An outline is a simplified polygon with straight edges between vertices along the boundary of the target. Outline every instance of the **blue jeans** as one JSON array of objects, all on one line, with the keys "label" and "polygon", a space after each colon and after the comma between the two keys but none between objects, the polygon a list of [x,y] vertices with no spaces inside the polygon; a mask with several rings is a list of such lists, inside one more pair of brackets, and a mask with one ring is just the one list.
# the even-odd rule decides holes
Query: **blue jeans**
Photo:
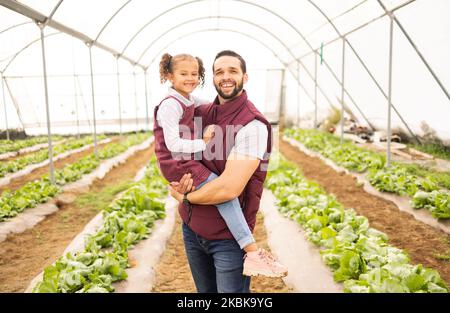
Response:
[{"label": "blue jeans", "polygon": [[243,276],[243,260],[244,252],[234,239],[220,240],[207,240],[193,232],[184,222],[182,228],[185,248],[191,271],[198,293],[250,293],[250,277]]},{"label": "blue jeans", "polygon": [[[225,221],[231,233],[238,243],[241,249],[250,244],[255,242],[255,241],[244,216],[243,212],[238,199],[236,198],[229,201],[219,204],[214,205],[218,208],[220,214]],[[197,189],[201,188],[204,184],[213,180],[218,177],[215,173],[211,173],[208,178],[197,186]]]}]

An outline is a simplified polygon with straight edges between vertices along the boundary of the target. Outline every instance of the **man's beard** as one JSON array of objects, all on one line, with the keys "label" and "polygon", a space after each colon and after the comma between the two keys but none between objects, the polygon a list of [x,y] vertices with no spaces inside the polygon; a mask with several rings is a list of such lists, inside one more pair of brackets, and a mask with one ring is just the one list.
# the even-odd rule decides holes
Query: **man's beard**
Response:
[{"label": "man's beard", "polygon": [[232,99],[240,92],[243,90],[243,80],[241,80],[239,84],[239,82],[236,82],[236,84],[231,94],[228,95],[223,93],[220,88],[220,83],[218,84],[214,84],[216,90],[220,97],[227,100]]}]

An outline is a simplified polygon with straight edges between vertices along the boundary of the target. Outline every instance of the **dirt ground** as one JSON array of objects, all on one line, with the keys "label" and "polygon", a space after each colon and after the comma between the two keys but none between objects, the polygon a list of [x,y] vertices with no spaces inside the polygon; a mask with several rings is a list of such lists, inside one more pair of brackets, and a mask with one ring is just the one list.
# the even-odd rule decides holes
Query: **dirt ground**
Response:
[{"label": "dirt ground", "polygon": [[[41,167],[34,170],[30,173],[21,177],[12,180],[8,185],[0,187],[0,194],[7,189],[13,191],[18,189],[27,183],[41,178],[45,174],[49,173],[49,165]],[[60,169],[69,164],[74,163],[78,160],[92,153],[95,148],[91,147],[89,149],[76,153],[70,155],[64,158],[57,160],[54,164],[54,169]],[[120,139],[117,137],[111,138],[111,143],[116,142]],[[98,145],[99,148],[103,147],[109,144],[108,143]]]},{"label": "dirt ground", "polygon": [[[166,249],[160,261],[155,268],[156,276],[156,281],[152,292],[167,293],[195,293],[196,291],[193,279],[189,267],[184,248],[181,229],[181,218],[177,215],[173,232],[166,246]],[[272,293],[288,292],[288,289],[282,280],[279,278],[252,277],[251,284],[251,292],[256,293]],[[260,246],[269,250],[267,244],[267,235],[264,228],[263,221],[263,216],[259,213],[257,217],[257,221],[254,233],[255,239]]]},{"label": "dirt ground", "polygon": [[[31,280],[45,268],[59,258],[67,246],[73,239],[98,212],[96,209],[88,207],[80,208],[72,204],[60,204],[60,209],[55,213],[49,216],[33,228],[22,233],[8,236],[6,240],[0,244],[0,292],[24,292]],[[90,188],[89,192],[100,192],[103,188],[128,180],[132,180],[139,170],[148,163],[154,151],[154,145],[137,153],[129,158],[126,163],[113,168],[103,179],[94,181]]]},{"label": "dirt ground", "polygon": [[417,220],[410,214],[400,211],[394,203],[369,194],[356,185],[356,180],[352,176],[337,172],[317,158],[311,157],[307,155],[288,143],[281,140],[279,147],[281,153],[289,160],[298,165],[306,178],[318,182],[327,192],[336,196],[337,200],[347,208],[354,208],[358,214],[367,217],[371,226],[387,234],[392,245],[406,251],[410,256],[413,263],[421,263],[425,266],[438,270],[444,280],[450,287],[450,261],[435,259],[435,253],[445,254],[450,248],[450,236],[445,233]]}]

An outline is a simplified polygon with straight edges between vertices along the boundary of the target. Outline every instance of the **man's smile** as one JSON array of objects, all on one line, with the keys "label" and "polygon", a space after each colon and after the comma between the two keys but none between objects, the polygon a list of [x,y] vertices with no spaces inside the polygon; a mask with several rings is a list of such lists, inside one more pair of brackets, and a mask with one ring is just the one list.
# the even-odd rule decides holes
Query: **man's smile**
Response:
[{"label": "man's smile", "polygon": [[236,84],[233,82],[228,82],[230,81],[226,82],[220,83],[220,86],[223,90],[228,91],[234,89],[234,88]]}]

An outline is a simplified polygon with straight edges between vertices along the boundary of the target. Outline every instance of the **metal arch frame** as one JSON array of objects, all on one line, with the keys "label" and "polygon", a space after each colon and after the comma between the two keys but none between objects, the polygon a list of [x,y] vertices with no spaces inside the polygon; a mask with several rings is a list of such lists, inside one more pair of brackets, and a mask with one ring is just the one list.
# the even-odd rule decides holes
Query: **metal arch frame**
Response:
[{"label": "metal arch frame", "polygon": [[[314,50],[313,48],[302,33],[286,19],[281,16],[275,12],[269,9],[262,5],[243,0],[232,0],[234,1],[257,7],[265,11],[266,11],[282,20],[284,23],[288,25],[302,38],[312,51]],[[120,54],[114,54],[119,57],[124,54],[124,53],[127,48],[140,32],[144,29],[154,21],[167,13],[176,9],[180,7],[208,0],[194,0],[172,7],[156,16],[137,31],[133,37],[129,41]],[[130,3],[131,0],[121,6],[109,19],[105,24],[97,36],[96,40],[106,28],[109,24],[114,18],[126,5]],[[370,126],[370,123],[363,113],[356,104],[354,100],[351,100],[369,124]],[[53,11],[52,16],[56,10],[63,0],[60,1]],[[295,60],[296,58],[292,53],[288,47],[288,50]],[[317,10],[318,8],[311,2]],[[139,62],[131,63],[135,65]],[[329,18],[325,15],[327,19],[329,22]],[[95,40],[92,44],[95,44]],[[334,29],[338,32],[336,28]],[[329,103],[331,101],[328,99]],[[323,12],[320,13],[324,14]]]},{"label": "metal arch frame", "polygon": [[[123,8],[129,4],[132,0],[129,0],[123,4],[109,19],[104,25],[97,35],[94,40],[96,43],[103,32],[110,23]],[[119,56],[118,54],[117,56]]]},{"label": "metal arch frame", "polygon": [[[347,41],[346,35],[342,35],[335,25],[323,11],[319,6],[315,4],[313,0],[309,0],[307,1],[316,8],[324,17],[328,22],[334,29],[339,36],[339,38],[342,38],[346,44],[350,47],[352,51],[360,62],[371,78],[380,90],[388,101],[388,97],[380,85],[366,65],[357,52],[348,40]],[[391,103],[392,108],[393,108],[397,115],[406,127],[409,132],[416,140],[416,141],[420,143],[420,141],[414,133],[393,104]],[[411,0],[404,3],[393,9],[396,10],[409,4],[416,0]],[[384,16],[388,15],[388,11],[385,10],[385,14],[378,18],[384,17]],[[324,63],[329,68],[330,68],[327,62],[325,60]]]},{"label": "metal arch frame", "polygon": [[[262,5],[261,5],[243,0],[231,0],[238,2],[258,7],[281,19],[297,32],[314,53],[318,53],[312,47],[306,39],[299,31],[296,27],[295,27],[288,21],[273,11]],[[402,30],[419,55],[423,61],[446,95],[450,100],[448,93],[444,87],[440,82],[426,61],[416,47],[406,32],[399,23],[397,19],[395,19],[396,22]],[[145,24],[144,28],[152,22],[152,21],[170,11],[182,6],[191,4],[195,2],[205,1],[207,0],[197,0],[193,1],[187,2],[172,8],[162,13],[156,17],[146,25]],[[318,7],[312,0],[308,0],[327,20],[330,25],[332,25],[336,32],[339,34],[339,32],[333,23],[326,14],[322,11]],[[99,36],[107,26],[110,22],[131,0],[123,5],[108,21],[104,26],[98,35]],[[126,49],[131,42],[143,28],[142,27],[129,42],[123,51]],[[60,0],[53,10],[52,15],[54,13],[63,0]],[[399,6],[400,8],[416,0],[412,0]],[[378,1],[380,5],[387,12],[386,8]],[[114,54],[119,57],[123,55],[123,54]],[[134,66],[138,64],[131,61]],[[50,22],[49,20],[46,20],[46,24]],[[92,43],[99,44],[93,40]],[[403,118],[396,112],[403,121]],[[362,113],[359,107],[358,110]],[[6,2],[11,2],[10,0]],[[299,61],[296,59],[297,63]],[[408,128],[407,124],[404,122]]]},{"label": "metal arch frame", "polygon": [[[314,51],[313,47],[309,43],[306,39],[304,35],[291,23],[286,19],[275,12],[262,5],[248,1],[244,0],[228,0],[230,1],[247,4],[251,6],[257,7],[280,19],[291,28],[302,38],[312,51]],[[194,3],[206,1],[211,1],[209,0],[192,0],[170,8],[161,13],[154,17],[137,31],[131,38],[122,51],[123,54],[125,51],[135,38],[148,26],[156,20],[162,16],[174,10],[184,6],[190,5]]]},{"label": "metal arch frame", "polygon": [[283,66],[287,66],[286,65],[283,61],[270,46],[263,41],[243,32],[227,28],[216,28],[212,29],[203,29],[189,32],[187,35],[182,35],[171,41],[168,44],[158,51],[146,67],[148,69],[155,61],[157,56],[158,56],[171,45],[176,42],[184,38],[200,33],[218,31],[216,30],[240,34],[255,41],[259,43],[270,51],[274,54],[275,58],[277,58]]},{"label": "metal arch frame", "polygon": [[[263,6],[254,4],[243,0],[233,0],[254,5],[269,12],[274,15],[281,19],[286,23],[296,32],[297,32],[311,50],[308,54],[313,53],[317,54],[317,47],[315,50],[312,46],[296,27],[295,27],[285,19],[272,11],[268,9]],[[357,57],[372,79],[379,88],[382,93],[387,100],[387,96],[368,68],[359,56],[355,50],[344,36],[344,40],[347,42]],[[312,0],[308,0],[314,8],[320,12],[328,22],[335,30],[339,37],[331,42],[343,37],[337,28],[334,24],[329,18]],[[416,136],[409,127],[407,123],[399,113],[397,109],[392,105],[395,111],[406,127],[412,136],[418,140]],[[348,92],[344,90],[358,110],[372,128],[370,121],[367,119],[362,111],[357,105]],[[326,61],[324,63],[333,76],[340,85],[345,89],[342,85],[342,83],[339,79]],[[402,7],[409,4],[416,0],[411,0],[408,2],[404,3],[393,9],[394,10],[400,9]],[[295,61],[299,62],[304,56],[300,58],[294,58]],[[376,19],[383,17],[387,15],[386,13]],[[366,24],[367,25],[374,21],[373,20]],[[306,68],[308,75],[310,74]],[[289,65],[292,63],[290,61]]]},{"label": "metal arch frame", "polygon": [[[187,24],[198,21],[202,20],[213,19],[228,19],[238,21],[249,24],[257,28],[262,30],[268,34],[272,37],[289,52],[292,57],[293,55],[289,47],[274,34],[263,27],[257,24],[247,20],[241,18],[230,16],[206,16],[204,17],[198,17],[188,20],[182,22],[175,25],[168,29],[161,31],[161,35],[154,39],[143,51],[137,60],[140,61],[151,47],[160,39],[165,35],[175,29]],[[282,62],[280,57],[279,59],[283,65],[286,62]],[[210,28],[213,29],[218,29],[216,28]]]},{"label": "metal arch frame", "polygon": [[[31,46],[36,43],[41,41],[41,39],[40,37],[30,42],[13,55],[11,59],[1,72],[4,73],[12,63],[20,54],[26,50]],[[64,34],[61,32],[57,32],[53,33],[45,35],[45,39],[46,38],[57,35]]]},{"label": "metal arch frame", "polygon": [[[52,18],[63,1],[64,0],[60,0],[54,8],[49,16],[46,16],[31,8],[15,1],[9,0],[0,0],[0,4],[5,7],[35,21],[40,30],[40,38],[42,50],[43,69],[44,79],[44,86],[46,106],[46,110],[48,138],[50,177],[52,183],[54,183],[54,172],[50,122],[48,98],[47,77],[46,69],[45,50],[44,46],[45,38],[44,29],[48,26],[72,36],[80,40],[86,44],[89,50],[89,54],[91,77],[92,103],[93,107],[94,131],[94,153],[97,157],[96,119],[95,116],[95,107],[94,84],[93,75],[92,52],[92,47],[95,46],[110,53],[114,56],[120,57],[128,61],[135,66],[137,65],[142,66],[127,56],[122,55],[118,55],[117,51],[92,39],[88,36],[78,31],[60,23],[53,21]],[[15,58],[8,63],[9,66]]]},{"label": "metal arch frame", "polygon": [[[0,0],[0,5],[29,18],[35,21],[39,24],[47,26],[60,31],[78,39],[85,43],[103,50],[113,55],[121,58],[136,66],[144,67],[131,58],[122,54],[121,54],[112,48],[93,39],[83,33],[80,32],[56,21],[48,19],[48,17],[41,13],[13,0]],[[56,12],[57,6],[53,9],[52,13]],[[58,6],[60,5],[63,0],[59,1]]]},{"label": "metal arch frame", "polygon": [[[298,34],[312,51],[316,52],[312,46],[308,41],[304,35],[291,23],[286,19],[275,12],[262,5],[247,1],[243,0],[229,0],[237,2],[243,3],[259,8],[280,19]],[[161,13],[154,17],[136,32],[129,41],[126,45],[122,51],[123,54],[125,51],[135,38],[148,26],[160,17],[180,7],[207,0],[193,0],[170,8]],[[347,90],[344,90],[354,105],[371,128],[375,129],[356,103]],[[284,45],[291,55],[295,61],[300,62],[302,66],[306,71],[311,78],[312,78],[311,74],[302,62],[295,57],[290,48]],[[337,77],[330,67],[327,69],[332,72],[337,81],[341,87],[345,89],[342,84]],[[331,106],[331,100],[326,96],[322,90],[320,91],[325,97]]]},{"label": "metal arch frame", "polygon": [[[284,42],[280,40],[277,36],[263,27],[259,25],[249,21],[242,19],[234,17],[214,16],[209,16],[207,17],[201,17],[189,20],[178,24],[172,27],[168,30],[164,30],[160,36],[150,43],[141,55],[139,59],[140,60],[148,49],[150,49],[153,45],[155,43],[161,38],[173,30],[177,28],[186,24],[201,20],[215,18],[219,19],[221,18],[226,19],[237,20],[244,23],[249,24],[256,27],[260,29],[271,36],[277,41],[293,56],[293,55],[289,48],[285,44]],[[287,68],[288,68],[291,73],[297,81],[299,81],[297,75],[291,70],[289,68],[273,50],[274,49],[270,49],[277,57],[280,62]],[[322,94],[327,100],[330,106],[332,105],[332,102],[321,88],[319,88]],[[307,70],[307,68],[302,64],[303,67]],[[248,37],[253,38],[253,37],[248,35]],[[153,59],[152,61],[150,64],[153,64]],[[148,64],[147,68],[150,66]],[[218,28],[214,28],[213,30]]]},{"label": "metal arch frame", "polygon": [[59,1],[55,6],[50,14],[46,20],[44,25],[47,26],[48,24],[52,19],[54,14],[55,14],[59,7],[62,3],[65,0],[59,0]]},{"label": "metal arch frame", "polygon": [[[330,18],[330,21],[333,21],[343,16],[344,16],[358,7],[362,6],[363,5],[370,0],[360,0],[360,2],[346,10]],[[307,36],[311,36],[312,35],[319,30],[324,27],[329,23],[327,20],[326,22],[312,30]]]},{"label": "metal arch frame", "polygon": [[[323,43],[324,48],[325,47],[341,39],[341,37],[346,37],[351,34],[363,28],[380,19],[386,16],[388,16],[389,15],[385,12],[378,16],[348,31],[340,36],[337,37],[328,41],[328,42]],[[404,3],[392,9],[391,12],[394,12],[400,9],[410,3],[417,0],[409,0],[409,2],[408,3]],[[319,49],[321,47],[319,47],[300,56],[298,59],[301,59],[313,53]],[[327,15],[323,13],[321,13],[325,16]]]},{"label": "metal arch frame", "polygon": [[[394,20],[400,28],[419,56],[440,87],[450,101],[450,96],[448,92],[427,62],[414,43],[395,16],[394,15]],[[298,30],[298,29],[285,19],[273,11],[262,5],[243,0],[231,0],[234,1],[239,2],[258,7],[281,19],[299,34],[312,51],[315,51],[303,35]],[[131,38],[120,54],[113,54],[118,57],[122,56],[124,52],[127,48],[140,32],[155,20],[161,16],[179,7],[202,1],[208,1],[206,0],[194,0],[173,7],[161,13],[146,24]],[[128,0],[114,13],[104,25],[96,37],[90,44],[95,44],[102,33],[118,13],[127,5],[132,1]],[[327,21],[333,28],[339,36],[342,36],[337,28],[328,16],[320,8],[313,0],[308,0],[309,3],[324,16]],[[63,1],[64,0],[60,0],[55,6],[49,16],[45,18],[43,22],[47,25],[51,22],[52,17]],[[416,0],[411,0],[398,6],[395,10],[414,2]],[[379,5],[382,7],[386,14],[394,10],[388,11],[384,5],[378,0]],[[356,52],[349,42],[344,38],[354,52]],[[129,60],[133,65],[137,65],[137,63]],[[394,108],[401,119],[404,120],[398,113],[396,109]],[[10,6],[4,5],[6,7],[11,8]],[[21,7],[25,7],[23,4]]]},{"label": "metal arch frame", "polygon": [[[121,52],[122,53],[126,52],[125,51],[135,38],[149,25],[162,16],[180,7],[181,7],[195,3],[200,2],[207,1],[211,1],[209,0],[194,0],[192,1],[186,2],[172,7],[162,12],[156,16],[154,17],[139,29],[130,39],[124,47]],[[117,11],[116,14],[118,13]]]},{"label": "metal arch frame", "polygon": [[[308,92],[308,90],[303,86],[299,80],[292,71],[282,60],[270,46],[264,42],[258,39],[243,32],[231,29],[221,28],[215,28],[213,29],[204,29],[190,32],[186,35],[180,36],[170,42],[155,54],[155,56],[150,62],[147,67],[147,68],[151,66],[155,61],[158,56],[171,45],[176,42],[187,37],[200,33],[211,32],[218,31],[218,30],[227,32],[236,33],[243,36],[247,37],[259,43],[272,52],[275,56],[285,68],[289,70],[293,76],[297,81],[299,86],[301,87],[312,102],[314,102],[314,100]],[[281,69],[280,68],[284,73],[285,69]]]},{"label": "metal arch frame", "polygon": [[260,40],[246,33],[235,30],[228,28],[215,28],[213,29],[210,28],[206,29],[202,29],[194,31],[192,31],[185,35],[182,35],[171,41],[156,53],[154,57],[151,60],[146,67],[147,69],[151,67],[151,66],[155,61],[157,56],[158,56],[166,49],[171,45],[176,42],[186,37],[200,33],[218,31],[223,31],[240,34],[253,40],[257,42],[272,52],[275,58],[280,61],[280,63],[284,65],[283,66],[287,65],[282,60],[270,46],[263,41]]},{"label": "metal arch frame", "polygon": [[[158,56],[171,45],[176,42],[187,37],[200,33],[217,31],[217,30],[229,32],[236,33],[249,38],[259,43],[272,52],[277,59],[287,68],[298,82],[298,85],[304,90],[306,95],[310,98],[311,102],[314,102],[314,100],[308,92],[306,88],[300,83],[295,75],[283,61],[276,53],[273,49],[264,42],[246,33],[232,29],[222,28],[215,28],[213,29],[203,29],[191,32],[186,35],[180,36],[170,42],[155,54],[155,56],[150,62],[147,67],[148,68],[153,64]],[[279,69],[282,70],[284,69]]]},{"label": "metal arch frame", "polygon": [[[266,11],[282,20],[283,22],[291,27],[305,42],[310,48],[311,50],[313,49],[310,43],[306,39],[301,32],[286,19],[281,16],[273,11],[269,9],[264,6],[254,3],[242,0],[232,0],[234,1],[247,4],[251,6],[257,7],[265,11]],[[120,55],[112,53],[117,56],[122,56],[128,46],[137,36],[142,30],[158,18],[171,11],[183,6],[202,1],[208,1],[206,0],[196,0],[187,2],[171,8],[161,13],[143,26],[131,39]],[[102,32],[106,27],[106,25],[110,23],[112,20],[129,2],[128,2],[115,12],[115,13],[102,28]],[[352,100],[353,103],[368,123],[370,126],[370,123],[356,103]],[[283,44],[287,49],[295,61],[296,59],[291,50],[287,46]],[[330,100],[324,92],[320,89],[321,92],[331,105]],[[307,68],[306,68],[302,62],[302,67],[304,67],[309,76],[312,77]],[[135,65],[138,63],[136,62],[129,62]],[[93,44],[99,44],[94,42],[90,42]],[[63,1],[61,0],[60,3]]]},{"label": "metal arch frame", "polygon": [[[143,51],[138,59],[139,63],[143,57],[150,47],[166,34],[171,31],[185,24],[200,20],[207,19],[214,19],[212,18],[221,19],[228,19],[235,20],[252,25],[260,29],[264,32],[267,33],[277,41],[288,51],[291,56],[295,59],[295,56],[287,45],[274,34],[265,28],[255,23],[239,18],[235,17],[221,16],[210,16],[206,17],[200,17],[183,22],[176,25],[167,30],[163,30],[161,35],[152,41]],[[351,101],[366,121],[370,127],[374,128],[373,127],[370,122],[364,114],[351,96],[345,88],[344,89]],[[328,97],[326,93],[324,92],[320,86],[318,86],[321,93],[325,98],[330,106],[332,105],[332,101]],[[305,65],[299,60],[298,61],[312,80],[314,80],[314,78]],[[334,73],[330,67],[329,70],[337,80],[340,85],[342,86],[339,80]],[[294,77],[299,82],[298,76],[289,69],[291,73]],[[288,68],[284,62],[279,58],[282,64],[283,64]],[[317,101],[313,101],[314,103]]]},{"label": "metal arch frame", "polygon": [[[0,34],[5,33],[6,33],[6,32],[18,27],[34,23],[31,21],[27,21],[29,22],[25,22],[17,24],[16,24],[5,29],[1,31],[0,30]],[[6,59],[0,60],[0,62],[8,60],[11,57],[9,56],[5,58]],[[1,70],[0,72],[2,72]],[[14,56],[14,53],[13,54]]]},{"label": "metal arch frame", "polygon": [[[178,8],[198,2],[208,1],[210,0],[192,0],[172,7],[162,12],[153,18],[139,29],[130,39],[124,47],[121,53],[116,55],[120,56],[123,55],[125,51],[128,47],[134,40],[145,28],[156,20],[160,17]],[[252,2],[244,0],[229,0],[231,1],[243,3],[253,6],[257,7],[266,11],[282,20],[286,24],[290,26],[305,42],[309,46],[311,51],[315,51],[300,31],[286,19],[274,11],[262,5]],[[128,0],[113,14],[103,26],[99,33],[97,35],[95,41],[97,41],[100,36],[114,18],[121,12],[123,8],[129,4],[133,0]],[[330,19],[325,15],[328,21],[330,22]],[[59,5],[63,0],[60,0]],[[325,13],[321,12],[322,16]],[[313,6],[318,9],[315,5]]]},{"label": "metal arch frame", "polygon": [[[380,0],[378,0],[379,5],[382,7],[386,14],[389,14],[400,29],[420,58],[428,70],[440,87],[446,96],[449,101],[450,99],[450,95],[448,91],[437,76],[420,51],[407,32],[397,18],[393,12],[388,10]],[[408,5],[412,1],[416,1],[414,0],[409,0]]]},{"label": "metal arch frame", "polygon": [[24,22],[17,24],[13,25],[0,31],[0,34],[4,33],[13,29],[14,28],[19,27],[24,25],[34,23],[31,21],[26,21],[28,22]]}]

